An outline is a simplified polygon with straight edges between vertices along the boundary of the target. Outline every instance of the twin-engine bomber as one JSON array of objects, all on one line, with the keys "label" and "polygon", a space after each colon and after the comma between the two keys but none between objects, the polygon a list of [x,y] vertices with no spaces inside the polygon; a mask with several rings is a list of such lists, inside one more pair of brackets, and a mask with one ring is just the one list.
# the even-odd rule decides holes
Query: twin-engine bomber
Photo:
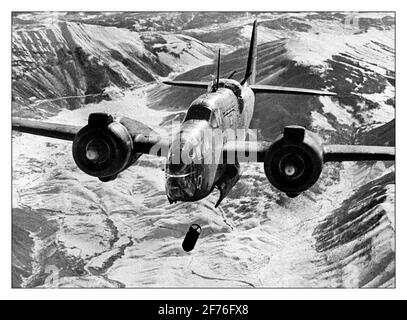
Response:
[{"label": "twin-engine bomber", "polygon": [[[330,96],[336,96],[335,93],[317,90],[256,84],[257,38],[257,22],[254,21],[245,76],[240,82],[233,79],[234,72],[226,79],[220,79],[220,51],[218,57],[216,79],[209,83],[196,81],[164,81],[165,84],[190,88],[200,88],[207,91],[192,102],[177,134],[170,139],[161,137],[150,128],[142,123],[128,118],[115,119],[110,115],[102,113],[89,114],[88,123],[84,128],[72,125],[67,125],[16,118],[12,119],[12,130],[54,138],[73,141],[72,152],[75,163],[84,172],[105,182],[113,180],[122,172],[132,165],[144,154],[149,154],[166,157],[165,180],[166,195],[170,203],[192,201],[197,201],[206,197],[216,188],[220,191],[220,196],[215,206],[219,206],[242,175],[238,159],[263,162],[266,176],[272,185],[290,197],[296,197],[316,183],[320,176],[325,162],[334,161],[395,160],[395,147],[352,145],[325,145],[315,133],[295,125],[285,127],[282,134],[273,142],[251,142],[246,140],[255,104],[255,95],[266,93]],[[194,225],[188,234],[183,246],[186,251],[192,250],[200,232],[200,226]],[[208,132],[223,133],[227,131],[236,133],[232,135],[221,134],[221,138],[215,137],[208,143]],[[244,157],[248,154],[254,156]]]}]

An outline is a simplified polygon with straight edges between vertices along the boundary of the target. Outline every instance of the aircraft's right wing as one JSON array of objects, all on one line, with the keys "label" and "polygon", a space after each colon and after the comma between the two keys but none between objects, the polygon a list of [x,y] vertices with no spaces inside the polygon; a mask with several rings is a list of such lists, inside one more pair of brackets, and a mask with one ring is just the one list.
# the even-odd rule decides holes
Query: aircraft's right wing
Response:
[{"label": "aircraft's right wing", "polygon": [[[113,122],[122,125],[128,133],[127,134],[119,133],[119,140],[127,135],[131,138],[133,146],[139,153],[156,155],[165,157],[171,143],[168,140],[159,136],[150,128],[141,122],[128,118],[122,118],[115,121],[109,115],[101,113],[95,113],[90,115],[87,128],[94,128],[95,135],[102,134],[102,130],[107,130],[109,123]],[[70,141],[74,141],[80,131],[83,127],[79,126],[56,123],[12,117],[12,130],[25,133],[57,139]]]},{"label": "aircraft's right wing", "polygon": [[98,177],[102,181],[106,182],[115,179],[119,173],[123,171],[133,164],[143,154],[151,154],[157,156],[165,156],[168,152],[170,144],[169,140],[161,137],[149,127],[138,121],[128,118],[114,118],[110,115],[103,113],[94,113],[89,115],[88,124],[82,128],[74,125],[69,125],[40,121],[17,118],[12,118],[12,129],[15,131],[64,140],[73,141],[72,154],[75,162],[82,171],[92,176]]},{"label": "aircraft's right wing", "polygon": [[22,118],[12,117],[12,130],[37,135],[64,140],[73,141],[76,135],[82,127],[77,126],[46,122],[39,121],[26,119]]}]

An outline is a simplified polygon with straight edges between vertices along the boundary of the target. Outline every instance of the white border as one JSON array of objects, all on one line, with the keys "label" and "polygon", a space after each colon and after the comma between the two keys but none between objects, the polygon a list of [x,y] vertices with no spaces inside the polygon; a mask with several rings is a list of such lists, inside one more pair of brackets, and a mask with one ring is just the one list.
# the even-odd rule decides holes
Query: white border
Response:
[{"label": "white border", "polygon": [[[3,1],[1,8],[1,30],[3,46],[1,51],[2,73],[1,81],[2,95],[2,110],[0,130],[2,153],[0,157],[2,171],[1,182],[0,241],[0,299],[154,299],[299,299],[407,299],[407,268],[406,261],[407,209],[405,200],[407,174],[403,163],[407,163],[406,151],[403,145],[405,139],[404,121],[407,121],[406,112],[407,105],[404,95],[406,64],[406,43],[402,30],[407,30],[406,23],[407,17],[403,2],[391,0],[384,1],[372,0],[368,2],[357,2],[353,0],[343,0],[335,3],[321,0],[295,1],[240,1],[234,0],[174,1],[158,0],[147,2],[131,1],[99,1],[95,3],[78,0],[70,0],[60,4],[53,0],[42,1],[16,0],[10,2]],[[64,10],[79,11],[85,10],[128,11],[158,11],[163,10],[202,11],[306,11],[310,10],[329,11],[396,11],[397,38],[397,89],[397,137],[397,172],[396,176],[397,206],[396,216],[397,220],[396,289],[358,289],[346,290],[324,289],[176,289],[127,289],[123,290],[89,289],[84,290],[68,289],[53,290],[41,289],[11,289],[11,163],[10,143],[11,139],[11,115],[10,111],[11,91],[11,45],[11,11],[33,11],[43,11]]]}]

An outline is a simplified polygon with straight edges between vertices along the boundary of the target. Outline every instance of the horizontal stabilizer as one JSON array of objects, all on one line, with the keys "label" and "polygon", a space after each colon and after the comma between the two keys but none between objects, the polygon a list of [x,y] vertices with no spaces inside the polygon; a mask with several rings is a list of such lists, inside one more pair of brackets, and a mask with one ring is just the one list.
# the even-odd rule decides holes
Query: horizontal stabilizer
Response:
[{"label": "horizontal stabilizer", "polygon": [[329,96],[337,96],[337,94],[332,92],[318,90],[290,87],[267,85],[256,84],[254,85],[250,85],[250,87],[253,91],[255,93],[264,93],[287,94],[310,95]]},{"label": "horizontal stabilizer", "polygon": [[30,120],[21,118],[13,117],[12,120],[12,129],[16,131],[37,135],[59,139],[73,141],[77,132],[81,129],[81,127],[69,125],[38,121],[34,120]]},{"label": "horizontal stabilizer", "polygon": [[193,81],[163,81],[163,83],[169,85],[185,87],[196,88],[206,89],[208,86],[209,82]]},{"label": "horizontal stabilizer", "polygon": [[324,145],[324,162],[356,161],[395,161],[395,147],[377,146],[351,145]]}]

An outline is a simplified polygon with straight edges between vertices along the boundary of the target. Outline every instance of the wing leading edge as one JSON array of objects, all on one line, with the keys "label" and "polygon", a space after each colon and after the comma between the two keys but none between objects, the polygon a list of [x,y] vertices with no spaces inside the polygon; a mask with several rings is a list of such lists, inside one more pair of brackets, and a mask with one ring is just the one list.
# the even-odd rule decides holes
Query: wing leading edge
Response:
[{"label": "wing leading edge", "polygon": [[[323,162],[362,161],[395,161],[395,148],[386,146],[347,145],[324,145],[322,150],[323,152]],[[249,161],[255,159],[254,162],[264,162],[267,152],[272,144],[272,142],[260,141],[262,142],[230,142],[226,144],[223,150],[223,155],[224,163],[227,163],[227,159],[235,159],[231,157],[235,157],[238,159],[249,159]],[[250,157],[250,155],[255,155],[255,157]]]},{"label": "wing leading edge", "polygon": [[[68,141],[74,141],[77,134],[83,127],[41,121],[37,120],[32,120],[14,117],[12,119],[12,130],[25,133]],[[133,129],[130,121],[126,118],[120,120],[126,127],[133,140],[134,147],[139,153],[146,154],[150,154],[158,156],[166,156],[170,146],[169,140],[160,137],[153,133],[153,131],[144,125],[138,133],[137,128],[140,130],[140,122],[138,127]]]},{"label": "wing leading edge", "polygon": [[324,151],[324,162],[330,162],[353,161],[367,161],[371,160],[382,161],[395,161],[395,147],[377,146],[353,145],[325,145],[323,149]]},{"label": "wing leading edge", "polygon": [[12,130],[42,136],[64,140],[70,141],[74,140],[75,136],[82,127],[69,125],[55,123],[24,119],[20,118],[14,117],[12,119]]},{"label": "wing leading edge", "polygon": [[[324,162],[361,161],[395,161],[395,147],[379,146],[349,145],[323,145],[323,158]],[[12,122],[12,129],[16,131],[42,136],[64,140],[73,141],[81,127],[77,126],[31,120],[13,117]],[[256,162],[264,162],[265,155],[273,142],[263,142],[235,142],[227,143],[223,149],[224,159],[233,154],[240,158],[248,154],[257,155]],[[154,146],[166,149],[169,148],[170,142],[164,139],[157,137],[151,137],[140,135],[134,139],[134,143],[138,145],[141,152],[151,154],[151,150]],[[249,156],[247,159],[253,160]]]}]

